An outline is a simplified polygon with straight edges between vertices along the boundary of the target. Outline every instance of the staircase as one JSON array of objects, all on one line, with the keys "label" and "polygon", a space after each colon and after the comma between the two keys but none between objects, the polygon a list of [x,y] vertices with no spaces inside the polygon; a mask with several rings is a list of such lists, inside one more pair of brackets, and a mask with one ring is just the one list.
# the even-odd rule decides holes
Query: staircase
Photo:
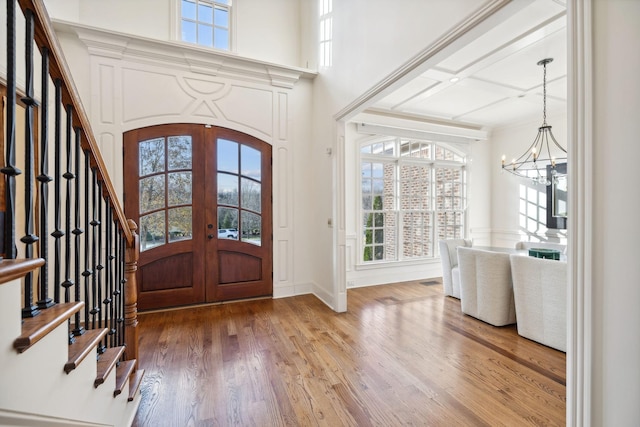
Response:
[{"label": "staircase", "polygon": [[[69,345],[69,319],[84,306],[84,302],[61,303],[43,310],[40,315],[21,321],[21,279],[17,278],[0,284],[0,365],[2,373],[0,383],[0,426],[130,426],[140,403],[139,387],[144,371],[135,371],[135,360],[119,361],[124,350],[123,346],[110,348],[96,358],[98,344],[107,335],[108,329],[92,329],[77,337],[73,344]],[[43,265],[43,260],[16,261],[2,260],[3,264],[10,263],[13,268],[29,271]],[[0,266],[0,272],[5,273],[7,266]]]},{"label": "staircase", "polygon": [[136,275],[139,245],[135,222],[126,219],[65,61],[42,0],[6,0],[6,11],[0,11],[0,20],[6,24],[6,49],[0,50],[0,95],[2,99],[0,147],[4,150],[0,164],[4,179],[0,180],[0,220],[3,224],[0,254],[0,426],[130,426],[140,403],[139,389],[144,373],[137,369],[138,338],[137,333],[137,290]]}]

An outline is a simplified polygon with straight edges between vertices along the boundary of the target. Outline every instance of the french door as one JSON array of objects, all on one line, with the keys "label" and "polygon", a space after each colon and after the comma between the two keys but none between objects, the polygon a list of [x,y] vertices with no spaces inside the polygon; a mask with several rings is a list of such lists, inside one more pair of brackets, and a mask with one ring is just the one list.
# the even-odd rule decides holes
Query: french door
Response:
[{"label": "french door", "polygon": [[190,124],[170,124],[128,131],[124,136],[124,179],[126,216],[137,222],[140,239],[140,254],[137,273],[138,289],[138,306],[141,310],[272,295],[272,232],[271,145],[250,136],[230,129]]}]

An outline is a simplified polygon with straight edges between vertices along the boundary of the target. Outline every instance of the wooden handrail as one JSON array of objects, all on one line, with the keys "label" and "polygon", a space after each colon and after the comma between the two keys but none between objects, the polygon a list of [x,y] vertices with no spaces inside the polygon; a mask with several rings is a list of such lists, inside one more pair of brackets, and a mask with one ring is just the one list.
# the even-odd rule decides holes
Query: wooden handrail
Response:
[{"label": "wooden handrail", "polygon": [[32,259],[8,260],[0,260],[0,285],[25,276],[30,272],[35,270],[44,264],[44,259],[40,258],[36,258]]},{"label": "wooden handrail", "polygon": [[[110,177],[89,121],[42,0],[10,0],[6,5],[13,19],[7,24],[7,56],[15,64],[15,47],[11,46],[16,40],[14,9],[17,2],[25,16],[27,37],[25,55],[28,104],[25,115],[30,118],[36,102],[32,83],[34,53],[30,47],[36,45],[42,54],[42,131],[41,146],[36,146],[32,131],[35,126],[32,120],[25,120],[25,172],[22,176],[26,189],[37,180],[42,198],[37,200],[32,191],[25,191],[27,235],[19,240],[27,247],[23,255],[27,260],[0,260],[0,283],[24,277],[23,285],[24,305],[21,316],[35,319],[45,311],[56,311],[54,306],[72,302],[85,310],[75,310],[71,336],[81,336],[86,330],[108,328],[108,332],[97,347],[99,354],[111,348],[126,346],[125,359],[137,359],[138,346],[137,325],[137,292],[136,273],[139,254],[139,242],[136,223],[127,219]],[[54,115],[54,150],[48,148],[46,119]],[[54,152],[55,173],[49,177],[46,165],[48,152]],[[33,214],[36,206],[40,206],[44,225],[34,225]],[[55,102],[47,101],[48,86],[52,79],[55,87]],[[39,281],[39,301],[33,301],[33,284],[35,275]],[[53,221],[48,221],[47,202],[54,201]],[[8,67],[8,81],[15,82],[16,67]],[[49,256],[46,243],[49,238],[54,238],[53,256]],[[15,106],[15,83],[10,85],[11,104]],[[40,171],[34,153],[36,149],[41,149]],[[31,254],[39,239],[43,252]],[[54,278],[53,299],[48,287],[49,278]],[[55,183],[53,197],[49,196],[48,182]],[[15,135],[10,135],[10,151],[15,149]],[[14,248],[19,244],[12,235],[8,243]],[[6,129],[13,129],[16,120],[12,118]],[[1,171],[12,178],[11,184],[15,186],[15,176],[5,171]],[[81,213],[79,205],[84,198],[85,212]],[[84,180],[84,196],[81,192],[81,176]],[[6,161],[12,169],[16,160]],[[37,228],[42,235],[38,236],[31,230]],[[15,215],[8,222],[14,227]],[[47,269],[50,264],[54,269],[50,275]],[[6,197],[13,202],[15,193]],[[16,253],[12,252],[8,258],[16,258]]]},{"label": "wooden handrail", "polygon": [[83,129],[83,137],[81,141],[82,148],[90,151],[91,155],[92,166],[96,166],[98,179],[103,183],[106,197],[113,208],[119,225],[122,229],[128,246],[133,245],[134,241],[133,235],[128,227],[126,218],[102,157],[86,114],[65,59],[61,54],[62,50],[52,28],[50,19],[42,0],[18,0],[23,12],[29,9],[33,11],[35,16],[35,41],[40,49],[44,46],[50,49],[50,75],[54,78],[58,78],[63,82],[62,89],[62,97],[63,103],[73,105],[74,110],[73,127]]}]

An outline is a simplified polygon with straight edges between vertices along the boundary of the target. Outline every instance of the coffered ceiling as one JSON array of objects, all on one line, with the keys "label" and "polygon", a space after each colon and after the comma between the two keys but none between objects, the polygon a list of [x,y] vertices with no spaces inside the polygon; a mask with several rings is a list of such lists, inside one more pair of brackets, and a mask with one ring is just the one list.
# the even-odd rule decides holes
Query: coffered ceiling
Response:
[{"label": "coffered ceiling", "polygon": [[493,128],[530,120],[539,117],[542,121],[543,99],[543,67],[536,64],[544,58],[554,58],[547,66],[547,115],[565,112],[567,95],[566,9],[564,0],[535,0],[457,51],[370,106],[375,111],[408,115],[481,126],[485,128]]}]

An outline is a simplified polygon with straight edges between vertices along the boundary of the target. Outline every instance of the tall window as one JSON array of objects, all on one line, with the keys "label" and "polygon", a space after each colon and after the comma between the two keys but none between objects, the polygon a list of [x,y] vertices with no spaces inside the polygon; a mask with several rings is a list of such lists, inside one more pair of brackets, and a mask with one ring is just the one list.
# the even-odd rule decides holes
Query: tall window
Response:
[{"label": "tall window", "polygon": [[320,20],[319,49],[320,55],[319,62],[322,67],[332,67],[332,0],[320,0]]},{"label": "tall window", "polygon": [[466,188],[465,159],[463,155],[436,143],[398,138],[388,138],[361,146],[361,166],[362,262],[398,261],[435,256],[434,250],[439,239],[462,238],[465,232]]},{"label": "tall window", "polygon": [[230,28],[231,0],[181,0],[181,37],[182,41],[225,50],[230,50]]}]

